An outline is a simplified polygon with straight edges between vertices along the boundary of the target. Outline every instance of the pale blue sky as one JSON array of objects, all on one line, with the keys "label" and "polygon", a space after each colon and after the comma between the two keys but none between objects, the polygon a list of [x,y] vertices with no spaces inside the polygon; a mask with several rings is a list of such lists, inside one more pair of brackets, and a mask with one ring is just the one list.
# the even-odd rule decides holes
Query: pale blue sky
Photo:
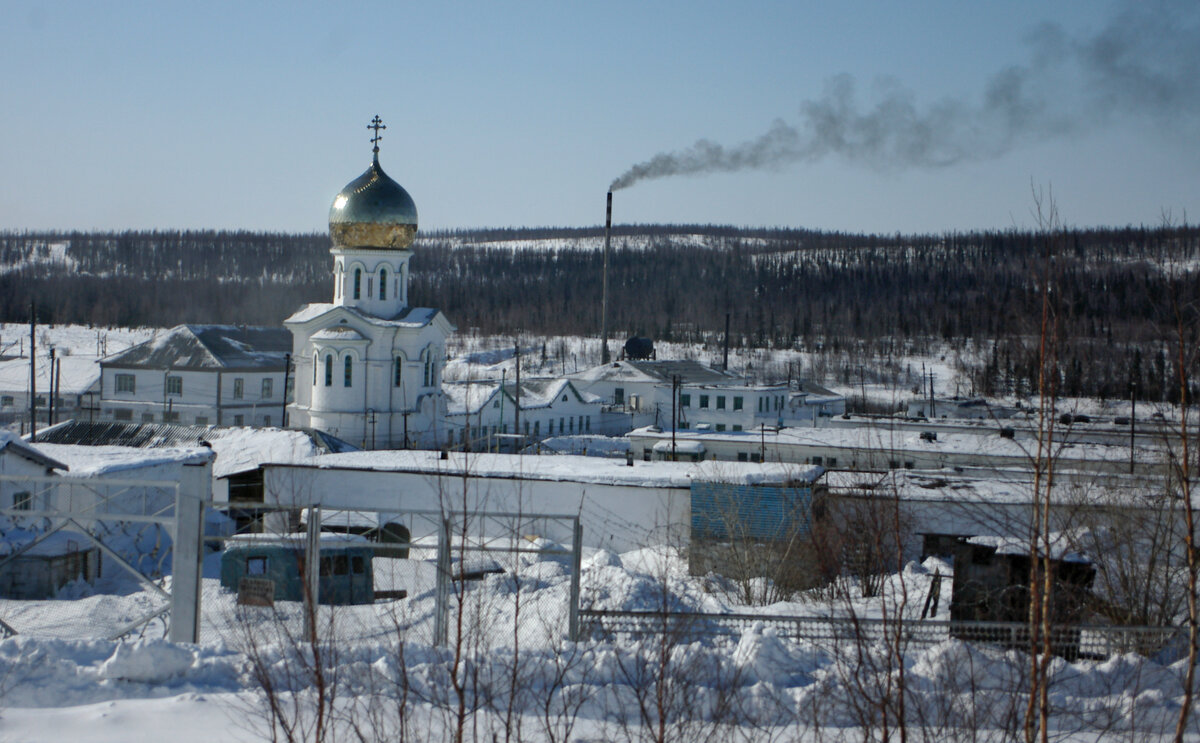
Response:
[{"label": "pale blue sky", "polygon": [[[416,199],[422,228],[600,224],[608,183],[634,164],[706,139],[730,147],[758,138],[780,119],[808,144],[812,109],[836,75],[848,75],[856,84],[858,113],[868,113],[883,96],[885,78],[911,99],[922,127],[931,108],[960,113],[953,134],[969,143],[952,165],[930,165],[885,147],[887,156],[833,148],[758,169],[643,181],[615,195],[614,221],[777,225],[861,232],[932,231],[1029,226],[1030,182],[1051,185],[1065,222],[1075,225],[1156,224],[1163,209],[1200,219],[1200,21],[1196,3],[1161,3],[1145,14],[1117,20],[1124,6],[1102,2],[777,2],[307,3],[3,2],[4,42],[0,46],[0,229],[208,228],[301,231],[324,230],[332,196],[370,163],[368,120],[378,113],[387,124],[380,162]],[[978,112],[996,75],[1015,68],[1048,107],[1005,128],[993,109]],[[1111,35],[1142,28],[1121,65],[1106,64]],[[933,146],[945,146],[936,125]]]}]

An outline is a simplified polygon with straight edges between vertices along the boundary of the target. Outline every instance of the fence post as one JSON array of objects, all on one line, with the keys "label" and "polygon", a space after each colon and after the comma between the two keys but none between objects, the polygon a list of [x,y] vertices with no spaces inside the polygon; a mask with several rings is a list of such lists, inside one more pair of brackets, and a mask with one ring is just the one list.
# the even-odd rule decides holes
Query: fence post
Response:
[{"label": "fence post", "polygon": [[449,518],[443,518],[439,532],[437,552],[437,574],[435,614],[434,645],[443,646],[447,644],[448,632],[448,611],[450,584],[452,580],[451,571],[451,527]]},{"label": "fence post", "polygon": [[321,507],[318,503],[308,506],[308,515],[306,523],[304,571],[305,592],[304,635],[310,641],[316,641],[316,617],[319,601]]},{"label": "fence post", "polygon": [[581,569],[582,535],[582,524],[577,516],[574,521],[574,528],[572,548],[572,566],[569,603],[569,639],[573,642],[579,641],[579,616]]},{"label": "fence post", "polygon": [[211,459],[201,464],[190,464],[182,466],[175,506],[175,530],[172,548],[172,571],[171,616],[169,634],[170,642],[195,643],[199,641],[203,544],[203,516],[206,503],[211,500]]}]

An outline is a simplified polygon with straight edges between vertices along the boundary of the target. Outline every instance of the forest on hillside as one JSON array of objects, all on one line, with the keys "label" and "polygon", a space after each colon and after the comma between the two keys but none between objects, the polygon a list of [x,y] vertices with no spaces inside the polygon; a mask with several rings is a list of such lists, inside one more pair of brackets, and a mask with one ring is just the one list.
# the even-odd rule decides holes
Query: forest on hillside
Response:
[{"label": "forest on hillside", "polygon": [[[1139,398],[1173,400],[1180,394],[1170,383],[1170,350],[1180,327],[1195,333],[1200,295],[1200,228],[1182,227],[1064,230],[1050,234],[1008,231],[889,236],[694,225],[635,225],[614,228],[610,261],[610,329],[614,340],[633,334],[674,341],[706,341],[723,334],[728,312],[734,345],[812,349],[870,348],[875,355],[892,353],[913,339],[937,338],[978,350],[977,390],[990,394],[1024,393],[1036,384],[1036,340],[1040,332],[1042,286],[1049,285],[1062,394],[1123,398],[1134,383]],[[0,233],[0,321],[26,321],[32,301],[42,322],[132,326],[206,322],[276,325],[305,302],[329,301],[331,260],[327,235],[194,231],[97,233]],[[410,297],[414,304],[440,307],[460,329],[489,334],[599,335],[603,252],[597,249],[602,229],[532,228],[422,232],[415,247]]]}]

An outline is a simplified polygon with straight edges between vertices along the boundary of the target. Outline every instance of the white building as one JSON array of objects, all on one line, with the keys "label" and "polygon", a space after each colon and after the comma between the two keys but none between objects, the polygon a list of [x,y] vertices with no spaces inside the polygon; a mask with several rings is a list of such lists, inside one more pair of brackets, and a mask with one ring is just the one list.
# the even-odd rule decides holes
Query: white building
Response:
[{"label": "white building", "polygon": [[[525,445],[555,436],[583,435],[597,432],[603,406],[599,398],[581,393],[568,378],[522,380],[519,391],[515,383],[504,384],[503,390],[497,381],[447,383],[444,388],[448,401],[447,428],[451,441],[456,448],[464,448],[469,439],[471,450],[513,450],[515,442]],[[519,439],[496,439],[495,434],[521,434]]]},{"label": "white building", "polygon": [[[55,357],[55,364],[53,372],[48,349],[38,354],[36,366],[37,376],[36,406],[39,426],[49,422],[52,383],[55,391],[53,417],[55,421],[70,419],[95,419],[99,413],[100,367],[95,356],[78,356],[65,354],[60,351]],[[28,357],[0,360],[0,424],[29,420],[30,364]]]},{"label": "white building", "polygon": [[285,329],[220,325],[179,325],[127,350],[100,361],[100,420],[118,422],[269,426],[282,424],[285,401],[286,357],[291,345]]},{"label": "white building", "polygon": [[366,448],[433,447],[447,437],[442,425],[447,405],[439,384],[445,357],[445,340],[455,329],[437,309],[411,307],[408,303],[409,266],[417,223],[417,207],[407,192],[381,170],[376,143],[372,166],[335,196],[329,215],[332,261],[332,303],[308,304],[284,321],[293,336],[292,350],[296,372],[295,401],[290,407],[289,425],[319,429]]}]

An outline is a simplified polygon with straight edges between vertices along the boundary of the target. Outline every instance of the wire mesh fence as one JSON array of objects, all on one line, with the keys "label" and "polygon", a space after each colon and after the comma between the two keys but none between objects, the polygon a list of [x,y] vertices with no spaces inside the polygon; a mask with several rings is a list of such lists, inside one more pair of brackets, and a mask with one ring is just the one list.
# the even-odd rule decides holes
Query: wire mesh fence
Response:
[{"label": "wire mesh fence", "polygon": [[10,505],[0,509],[0,634],[66,638],[113,638],[165,631],[170,608],[174,529],[179,483],[162,481],[0,475],[1,502]]},{"label": "wire mesh fence", "polygon": [[[896,621],[892,619],[849,617],[776,616],[754,614],[732,614],[580,610],[581,635],[585,637],[609,639],[664,634],[695,639],[739,635],[756,626],[773,629],[779,636],[829,647],[850,644],[898,643],[904,649],[916,649],[936,645],[951,639],[990,644],[1008,649],[1029,650],[1033,638],[1028,624],[1008,622],[923,620]],[[1051,628],[1050,643],[1054,653],[1072,659],[1101,659],[1130,652],[1153,656],[1176,645],[1185,637],[1178,627],[1086,625],[1059,625]]]}]

